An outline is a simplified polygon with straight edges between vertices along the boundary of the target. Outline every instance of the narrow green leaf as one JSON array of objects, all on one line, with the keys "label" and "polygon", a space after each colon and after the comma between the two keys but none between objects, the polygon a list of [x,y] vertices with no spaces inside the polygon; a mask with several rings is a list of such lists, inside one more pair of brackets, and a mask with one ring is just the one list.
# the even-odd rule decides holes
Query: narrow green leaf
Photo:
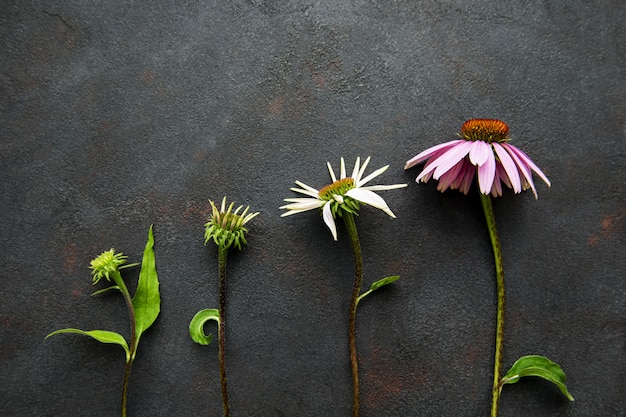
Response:
[{"label": "narrow green leaf", "polygon": [[120,287],[116,285],[115,285],[93,292],[91,295],[93,296],[101,294],[114,289],[120,290]]},{"label": "narrow green leaf", "polygon": [[398,275],[394,276],[389,276],[382,279],[374,282],[375,283],[372,283],[370,288],[373,292],[374,291],[384,286],[392,283],[398,280],[401,277]]},{"label": "narrow green leaf", "polygon": [[67,328],[63,329],[57,330],[47,335],[45,338],[46,339],[54,335],[64,333],[71,333],[84,335],[89,336],[95,339],[100,342],[105,343],[119,344],[126,351],[127,359],[130,355],[128,346],[126,341],[123,336],[118,333],[110,331],[102,330],[83,331],[83,330],[72,328]]},{"label": "narrow green leaf", "polygon": [[189,332],[192,339],[197,343],[203,345],[209,345],[211,342],[213,337],[211,333],[207,334],[204,331],[204,326],[206,322],[212,320],[216,321],[219,327],[220,321],[219,309],[205,309],[198,312],[191,321],[189,327]]},{"label": "narrow green leaf", "polygon": [[531,376],[535,376],[543,378],[555,384],[560,390],[570,401],[574,401],[573,397],[569,392],[565,384],[566,380],[566,376],[559,365],[545,357],[537,355],[530,355],[522,357],[516,361],[501,381],[502,384],[512,384],[518,382],[521,377]]},{"label": "narrow green leaf", "polygon": [[160,312],[160,301],[159,284],[155,261],[155,256],[153,248],[154,244],[154,238],[152,226],[150,226],[148,237],[142,260],[137,289],[132,300],[135,313],[136,333],[137,345],[142,334],[146,330],[154,323]]}]

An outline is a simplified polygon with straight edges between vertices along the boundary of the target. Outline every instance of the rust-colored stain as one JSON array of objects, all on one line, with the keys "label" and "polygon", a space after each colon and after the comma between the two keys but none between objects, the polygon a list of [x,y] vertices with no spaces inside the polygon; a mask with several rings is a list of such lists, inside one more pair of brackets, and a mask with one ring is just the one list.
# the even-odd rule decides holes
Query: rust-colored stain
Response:
[{"label": "rust-colored stain", "polygon": [[618,210],[618,211],[609,215],[604,217],[601,222],[600,229],[588,237],[588,244],[591,246],[596,246],[599,242],[613,239],[615,235],[626,228],[626,222],[623,221],[622,210]]},{"label": "rust-colored stain", "polygon": [[202,149],[200,149],[193,154],[193,160],[197,162],[204,160],[206,156],[206,151]]},{"label": "rust-colored stain", "polygon": [[156,76],[153,72],[149,70],[145,70],[142,74],[140,79],[142,84],[146,85],[152,83],[156,77]]},{"label": "rust-colored stain", "polygon": [[285,102],[284,96],[278,96],[270,101],[267,106],[267,110],[270,114],[275,115],[279,115],[283,112],[284,104],[284,100]]},{"label": "rust-colored stain", "polygon": [[384,404],[396,398],[402,394],[404,386],[404,381],[401,375],[394,371],[391,367],[387,366],[381,362],[381,358],[391,358],[393,354],[389,351],[383,351],[379,348],[375,348],[367,361],[373,366],[362,373],[362,382],[360,392],[362,401],[365,406],[371,409],[378,409],[384,407]]},{"label": "rust-colored stain", "polygon": [[187,223],[191,217],[195,220],[199,218],[203,221],[208,221],[211,210],[208,200],[206,203],[201,203],[195,202],[187,205],[183,208],[182,215],[182,219]]},{"label": "rust-colored stain", "polygon": [[71,273],[76,271],[77,266],[79,258],[79,255],[77,247],[75,243],[68,243],[64,248],[64,270]]}]

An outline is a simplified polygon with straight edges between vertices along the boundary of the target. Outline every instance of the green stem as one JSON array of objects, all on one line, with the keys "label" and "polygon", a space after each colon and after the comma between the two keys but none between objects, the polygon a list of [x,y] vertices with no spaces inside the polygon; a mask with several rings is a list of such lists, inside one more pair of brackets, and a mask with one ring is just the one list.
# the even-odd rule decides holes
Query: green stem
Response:
[{"label": "green stem", "polygon": [[122,293],[128,309],[130,324],[130,343],[129,350],[130,354],[126,361],[125,370],[123,379],[121,413],[123,417],[127,417],[127,394],[130,375],[132,365],[136,352],[137,347],[136,330],[136,322],[134,308],[129,292],[119,272],[117,271],[111,274],[111,277],[117,285]]},{"label": "green stem", "polygon": [[500,377],[501,371],[504,335],[504,320],[505,298],[504,273],[501,248],[496,226],[495,216],[490,196],[480,193],[481,201],[487,223],[493,250],[496,272],[497,294],[496,338],[493,377],[492,396],[491,417],[497,417],[501,390]]},{"label": "green stem", "polygon": [[359,416],[359,385],[358,366],[356,342],[356,314],[363,277],[363,262],[359,239],[354,216],[348,212],[344,212],[343,216],[346,227],[352,246],[355,263],[355,277],[350,307],[349,322],[349,347],[353,385],[353,417]]},{"label": "green stem", "polygon": [[218,329],[219,334],[218,339],[218,350],[220,373],[221,390],[222,394],[223,411],[224,417],[229,417],[230,413],[229,408],[226,373],[225,358],[225,311],[226,299],[225,276],[227,260],[227,255],[228,249],[224,247],[220,246],[219,249],[218,263],[219,277],[219,307],[220,321]]}]

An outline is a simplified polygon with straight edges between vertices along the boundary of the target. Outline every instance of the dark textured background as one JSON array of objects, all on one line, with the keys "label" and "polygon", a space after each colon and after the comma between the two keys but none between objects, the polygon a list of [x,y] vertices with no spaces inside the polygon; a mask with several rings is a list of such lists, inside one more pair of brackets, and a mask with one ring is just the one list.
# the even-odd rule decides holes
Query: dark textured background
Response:
[{"label": "dark textured background", "polygon": [[[412,182],[420,170],[403,171],[403,162],[427,147],[454,138],[464,119],[495,116],[510,124],[513,143],[528,153],[553,181],[552,189],[538,183],[539,196],[507,194],[494,203],[503,246],[508,295],[504,368],[525,353],[545,354],[562,365],[576,401],[570,404],[550,383],[532,378],[504,388],[500,416],[626,416],[625,150],[626,136],[626,3],[620,0],[286,1],[0,1],[0,254],[0,414],[4,416],[117,416],[124,357],[119,347],[68,334],[43,341],[45,334],[62,327],[101,328],[128,333],[127,312],[119,295],[91,297],[90,259],[113,246],[139,262],[150,223],[154,225],[162,301],[162,315],[142,339],[129,386],[129,416],[220,416],[217,346],[197,346],[188,338],[188,323],[197,310],[217,306],[216,248],[203,246],[203,225],[209,214],[208,200],[227,196],[262,213],[250,224],[249,247],[231,257],[228,269],[228,368],[233,416],[348,416],[352,405],[346,331],[353,268],[350,247],[342,226],[336,243],[315,212],[280,219],[279,208],[296,178],[318,188],[329,182],[325,162],[372,155],[371,169],[391,164],[379,183],[409,182],[408,189],[381,192],[398,219],[366,206],[357,220],[365,258],[366,283],[395,272],[403,278],[361,303],[357,333],[361,366],[362,416],[486,416],[489,410],[495,312],[494,267],[485,223],[475,189],[468,197]],[[124,275],[134,289],[136,269]]]}]

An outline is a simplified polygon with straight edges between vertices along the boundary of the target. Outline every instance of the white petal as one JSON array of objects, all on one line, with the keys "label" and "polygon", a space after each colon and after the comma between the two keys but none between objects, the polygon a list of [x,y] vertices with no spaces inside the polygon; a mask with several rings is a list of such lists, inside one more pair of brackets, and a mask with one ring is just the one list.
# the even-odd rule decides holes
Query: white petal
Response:
[{"label": "white petal", "polygon": [[330,177],[331,175],[332,182],[336,182],[337,180],[335,176],[334,172],[330,163],[331,162],[327,162],[327,166],[329,171]]},{"label": "white petal", "polygon": [[319,192],[316,190],[312,190],[293,188],[291,188],[289,189],[295,192],[307,195],[314,198],[318,198],[319,196]]},{"label": "white petal", "polygon": [[385,165],[387,166],[382,167],[370,174],[365,178],[359,181],[356,185],[356,187],[359,187],[365,184],[370,181],[374,178],[382,174],[383,173],[388,169],[389,165]]},{"label": "white petal", "polygon": [[355,188],[348,191],[346,195],[368,205],[370,205],[376,208],[380,209],[389,215],[390,217],[395,218],[395,216],[390,209],[382,197],[371,191],[365,189],[359,188]]},{"label": "white petal", "polygon": [[351,176],[351,178],[355,179],[355,182],[357,182],[356,178],[357,178],[360,168],[360,157],[357,157],[354,167],[353,172]]},{"label": "white petal", "polygon": [[343,157],[341,157],[340,168],[340,179],[342,179],[346,178],[346,175],[345,162]]},{"label": "white petal", "polygon": [[310,191],[319,192],[318,190],[299,181],[295,181],[295,184],[301,187],[302,188]]},{"label": "white petal", "polygon": [[281,218],[290,214],[295,214],[295,212],[301,212],[310,210],[315,209],[321,207],[325,202],[320,200],[314,199],[306,199],[308,198],[297,199],[285,199],[289,204],[278,207],[281,209],[289,210],[288,212],[281,214]]},{"label": "white petal", "polygon": [[375,185],[371,186],[359,187],[360,189],[372,191],[378,191],[396,189],[400,188],[404,188],[408,186],[408,184],[395,184],[391,185]]},{"label": "white petal", "polygon": [[358,176],[353,179],[355,179],[355,183],[360,183],[360,179],[361,179],[368,164],[371,158],[369,155],[361,167],[359,171]]},{"label": "white petal", "polygon": [[323,218],[326,225],[327,225],[331,232],[335,241],[337,241],[337,233],[336,226],[331,210],[331,202],[329,201],[324,205],[323,210]]}]

